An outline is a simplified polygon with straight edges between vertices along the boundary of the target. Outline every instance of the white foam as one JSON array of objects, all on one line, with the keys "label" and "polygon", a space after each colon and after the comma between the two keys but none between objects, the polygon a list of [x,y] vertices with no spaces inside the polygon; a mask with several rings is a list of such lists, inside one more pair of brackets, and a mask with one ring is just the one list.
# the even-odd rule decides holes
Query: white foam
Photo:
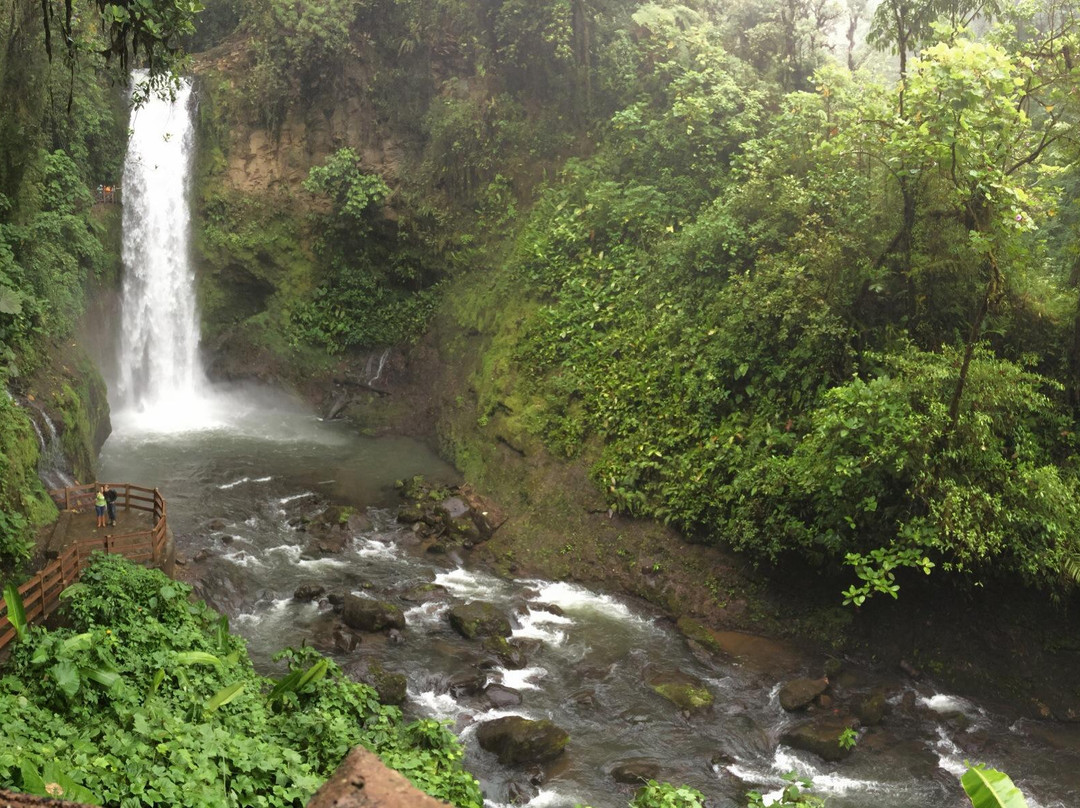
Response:
[{"label": "white foam", "polygon": [[259,483],[263,483],[268,482],[273,480],[273,476],[265,476],[267,477],[256,478],[252,480],[252,482]]},{"label": "white foam", "polygon": [[624,622],[628,622],[651,627],[652,621],[634,614],[628,606],[610,595],[596,593],[584,587],[565,582],[553,582],[534,580],[518,581],[522,586],[537,588],[538,593],[534,600],[557,605],[566,613],[588,613]]},{"label": "white foam", "polygon": [[941,693],[928,697],[919,697],[919,703],[932,710],[942,714],[961,713],[973,717],[980,714],[981,710],[970,702],[960,697]]},{"label": "white foam", "polygon": [[314,496],[311,492],[304,491],[300,493],[280,498],[277,500],[278,504],[285,504],[305,497]]},{"label": "white foam", "polygon": [[579,804],[580,800],[553,789],[541,789],[529,802],[522,804],[501,803],[485,798],[484,803],[485,808],[560,808],[564,806],[571,806]]},{"label": "white foam", "polygon": [[242,550],[235,553],[223,554],[221,558],[240,567],[264,567],[267,565],[262,560],[251,554]]},{"label": "white foam", "polygon": [[243,477],[232,482],[219,485],[216,487],[220,490],[226,490],[234,488],[244,483],[251,481],[249,477]]},{"label": "white foam", "polygon": [[937,729],[938,740],[934,746],[938,755],[938,764],[940,768],[957,778],[961,777],[966,771],[968,767],[964,753],[949,736],[945,728],[940,726]]},{"label": "white foam", "polygon": [[466,708],[461,705],[450,695],[446,693],[437,693],[433,690],[418,692],[410,690],[408,694],[409,700],[419,707],[422,714],[439,719],[454,719],[466,712]]},{"label": "white foam", "polygon": [[544,678],[548,672],[544,667],[535,666],[521,669],[509,669],[498,667],[493,670],[499,674],[502,685],[518,690],[541,690],[540,686],[532,680]]},{"label": "white foam", "polygon": [[377,558],[392,559],[397,556],[397,548],[390,543],[373,539],[365,539],[362,543],[358,544],[354,547],[354,553],[363,558]]},{"label": "white foam", "polygon": [[443,623],[443,618],[449,607],[448,603],[432,601],[407,609],[404,614],[407,625],[412,626],[436,625]]},{"label": "white foam", "polygon": [[560,625],[564,626],[573,625],[573,620],[567,617],[546,612],[529,609],[526,614],[519,617],[521,626],[513,631],[512,637],[517,638],[539,640],[551,646],[559,646],[565,643],[568,633],[555,627]]},{"label": "white foam", "polygon": [[254,527],[258,524],[258,520],[257,516],[253,515],[245,520],[244,524],[250,527]]},{"label": "white foam", "polygon": [[434,582],[443,587],[448,591],[456,595],[465,597],[474,596],[488,597],[504,588],[506,584],[499,579],[483,573],[460,568],[437,574]]}]

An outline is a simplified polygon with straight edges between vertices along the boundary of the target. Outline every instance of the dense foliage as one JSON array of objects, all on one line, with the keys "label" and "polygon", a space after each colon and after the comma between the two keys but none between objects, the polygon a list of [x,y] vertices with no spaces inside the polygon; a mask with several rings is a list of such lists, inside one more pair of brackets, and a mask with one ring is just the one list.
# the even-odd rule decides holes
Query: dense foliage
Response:
[{"label": "dense foliage", "polygon": [[480,806],[482,801],[477,781],[461,768],[462,747],[442,724],[428,719],[405,725],[397,708],[380,705],[372,688],[347,680],[335,664],[309,649],[283,652],[291,673],[276,682],[255,674],[242,641],[228,632],[226,621],[190,598],[190,587],[114,556],[96,556],[79,582],[64,593],[71,627],[52,630],[31,628],[25,641],[18,643],[0,681],[0,727],[7,741],[0,753],[0,787],[75,799],[113,805],[302,805],[354,745],[365,745],[424,790],[459,806]]},{"label": "dense foliage", "polygon": [[342,151],[314,169],[306,187],[331,203],[317,218],[311,245],[318,267],[275,288],[295,345],[314,344],[333,353],[391,342],[417,332],[430,312],[440,278],[468,265],[490,266],[494,280],[480,305],[498,309],[512,296],[521,318],[499,326],[482,367],[498,371],[480,382],[478,422],[508,421],[542,439],[556,455],[584,457],[613,509],[666,520],[700,541],[728,544],[764,562],[798,560],[832,572],[851,567],[847,601],[859,604],[876,591],[896,595],[902,575],[943,570],[977,582],[997,575],[1061,593],[1079,568],[1075,420],[1080,394],[1076,285],[1077,4],[1055,0],[1002,4],[964,0],[827,3],[610,2],[606,0],[281,3],[222,2],[254,53],[246,96],[272,132],[288,118],[310,121],[319,101],[354,93],[404,150],[386,187],[364,170],[358,151]]},{"label": "dense foliage", "polygon": [[1072,7],[1031,7],[983,18],[983,36],[944,24],[920,33],[918,58],[906,63],[903,83],[879,84],[869,74],[826,64],[815,74],[811,90],[784,93],[729,54],[722,26],[680,26],[648,5],[636,14],[637,96],[611,117],[595,155],[569,163],[532,212],[517,240],[513,271],[542,304],[515,352],[531,391],[530,422],[556,452],[573,456],[596,435],[603,440],[593,474],[618,510],[665,519],[704,541],[726,543],[761,559],[846,563],[857,573],[846,600],[859,604],[875,591],[897,594],[896,567],[957,571],[978,580],[998,574],[1059,592],[1079,550],[1073,371],[1075,301],[1068,296],[1075,230],[1056,225],[1055,214],[1074,205],[1070,184],[1076,76],[1068,50],[1076,35]]}]

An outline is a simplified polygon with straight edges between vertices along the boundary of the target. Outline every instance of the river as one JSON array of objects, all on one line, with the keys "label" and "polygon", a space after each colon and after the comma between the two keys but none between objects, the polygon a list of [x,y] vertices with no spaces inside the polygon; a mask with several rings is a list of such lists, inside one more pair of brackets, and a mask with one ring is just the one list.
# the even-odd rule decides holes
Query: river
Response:
[{"label": "river", "polygon": [[[398,643],[366,635],[354,649],[332,654],[348,672],[374,658],[408,677],[407,713],[447,718],[466,746],[466,764],[481,780],[489,805],[570,806],[581,803],[603,808],[626,805],[634,790],[610,776],[617,764],[636,759],[655,766],[661,779],[701,789],[712,808],[742,807],[747,788],[776,792],[789,770],[811,778],[831,808],[957,808],[968,804],[957,782],[969,759],[1012,773],[1035,808],[1063,808],[1080,804],[1080,733],[1070,727],[1016,719],[938,690],[928,681],[885,680],[850,666],[833,687],[856,697],[884,686],[892,709],[881,727],[868,730],[849,759],[833,765],[778,743],[783,730],[801,718],[781,710],[778,688],[786,678],[821,675],[820,662],[782,666],[777,659],[727,659],[696,652],[662,616],[643,604],[551,580],[501,580],[459,558],[425,556],[394,518],[394,480],[421,474],[434,481],[455,482],[457,473],[422,444],[405,438],[368,438],[346,423],[322,421],[301,402],[262,387],[212,387],[199,366],[186,194],[192,147],[190,87],[184,85],[174,102],[155,100],[132,116],[132,139],[125,170],[125,311],[110,394],[114,429],[100,456],[100,478],[159,487],[168,502],[169,521],[198,591],[246,638],[258,669],[274,674],[274,652],[306,641],[333,649],[334,613],[330,601],[298,602],[291,597],[298,585],[316,583],[335,593],[355,592],[392,600],[405,609],[407,627]],[[545,767],[505,768],[474,740],[477,722],[508,713],[552,720],[572,735],[566,754]],[[526,668],[489,667],[477,647],[451,631],[446,609],[473,598],[493,602],[513,617],[515,638],[533,641]],[[366,512],[372,527],[357,531],[342,554],[306,559],[303,521],[329,504],[348,504]],[[678,670],[705,682],[716,702],[708,711],[688,718],[646,686],[651,675]],[[471,679],[476,684],[499,683],[520,692],[521,704],[501,710],[460,684]],[[422,584],[436,583],[427,599],[411,594]]]}]

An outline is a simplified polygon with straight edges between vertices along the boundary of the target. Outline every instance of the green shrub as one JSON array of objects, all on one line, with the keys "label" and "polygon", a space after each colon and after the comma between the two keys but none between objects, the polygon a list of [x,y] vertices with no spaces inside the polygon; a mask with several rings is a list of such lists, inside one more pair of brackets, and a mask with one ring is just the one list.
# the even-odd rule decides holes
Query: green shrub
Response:
[{"label": "green shrub", "polygon": [[81,581],[64,593],[72,628],[31,630],[27,641],[18,643],[0,684],[0,727],[8,741],[0,754],[0,787],[39,793],[60,787],[68,797],[108,804],[291,806],[304,803],[352,747],[361,744],[389,760],[428,792],[463,806],[481,806],[480,786],[460,765],[461,748],[453,736],[426,723],[404,726],[398,709],[380,705],[372,688],[349,681],[335,664],[309,649],[284,652],[291,673],[276,683],[255,673],[242,640],[227,632],[227,624],[202,603],[190,600],[191,587],[113,556],[95,556]]}]

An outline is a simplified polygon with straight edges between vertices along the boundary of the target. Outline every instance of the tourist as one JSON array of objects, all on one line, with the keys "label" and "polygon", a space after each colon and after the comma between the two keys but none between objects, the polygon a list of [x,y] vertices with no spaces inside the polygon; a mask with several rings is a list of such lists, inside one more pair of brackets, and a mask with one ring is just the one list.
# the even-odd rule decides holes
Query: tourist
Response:
[{"label": "tourist", "polygon": [[116,491],[111,489],[109,485],[105,484],[103,488],[108,515],[109,525],[116,526],[116,501],[118,497]]},{"label": "tourist", "polygon": [[99,487],[95,499],[95,508],[97,519],[96,528],[102,528],[106,527],[106,500],[103,487]]}]

